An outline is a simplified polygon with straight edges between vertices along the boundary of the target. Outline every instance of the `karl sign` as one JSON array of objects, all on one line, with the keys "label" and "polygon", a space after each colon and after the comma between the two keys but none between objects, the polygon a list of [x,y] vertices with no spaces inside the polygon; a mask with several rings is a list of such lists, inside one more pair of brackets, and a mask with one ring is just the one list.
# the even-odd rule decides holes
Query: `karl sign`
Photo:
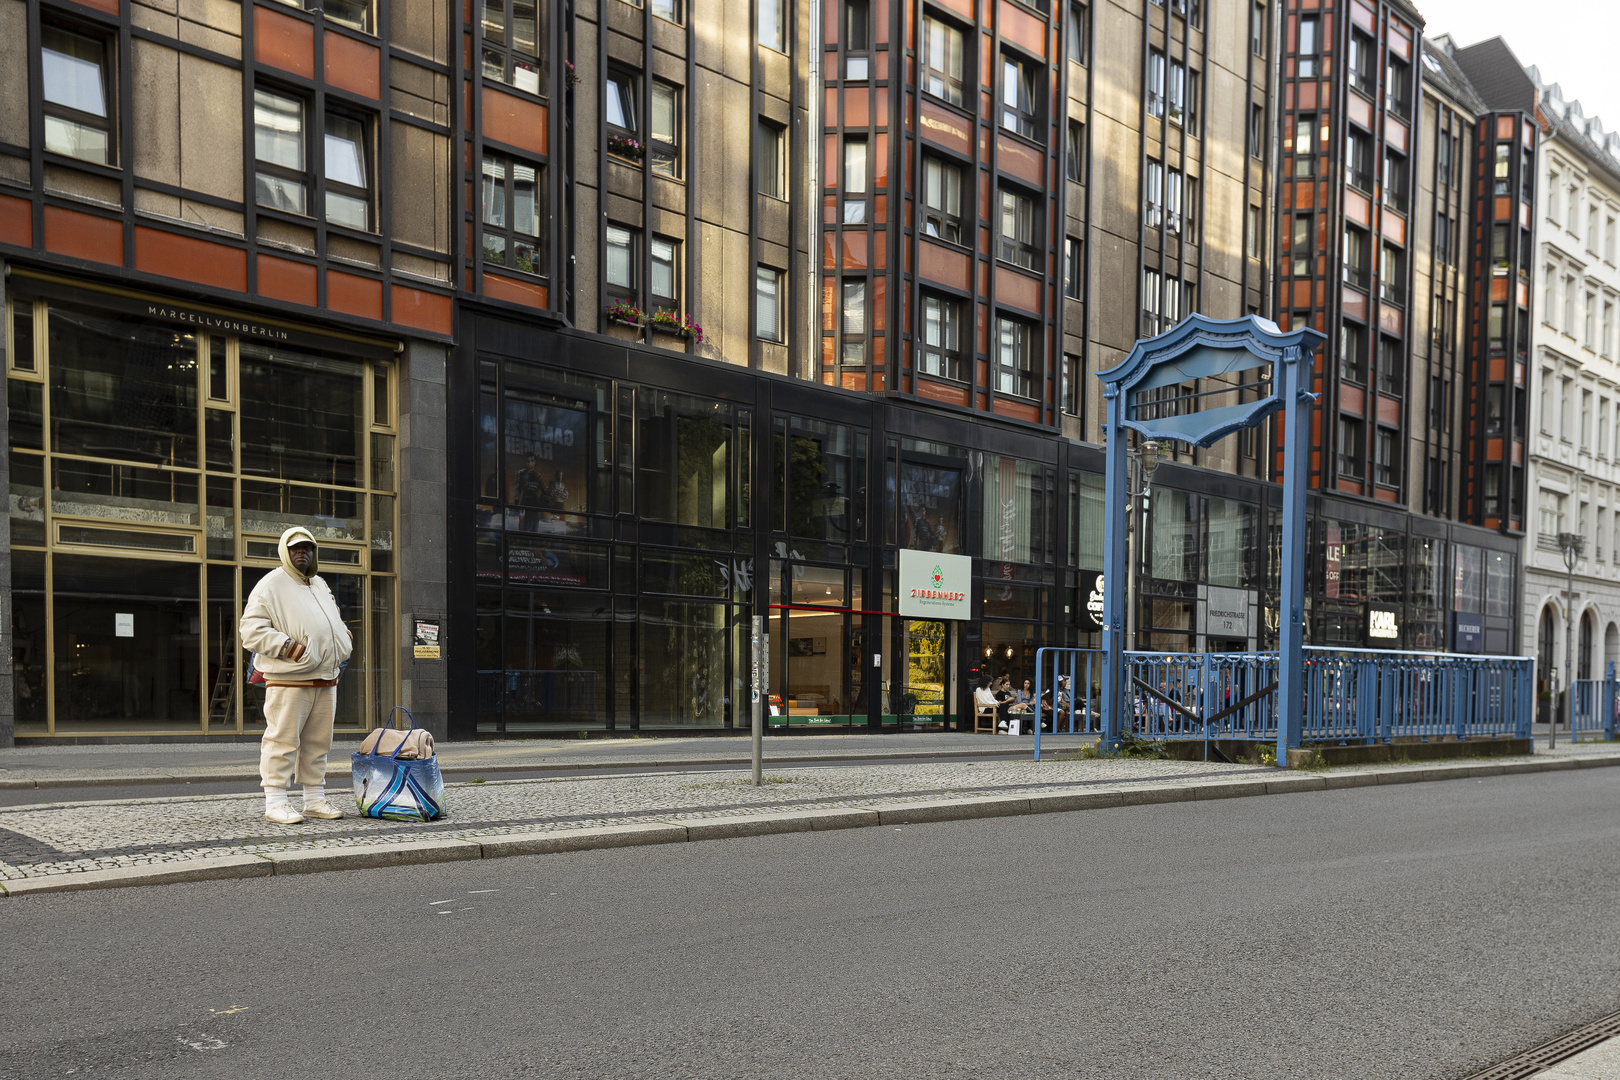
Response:
[{"label": "karl sign", "polygon": [[911,618],[965,621],[971,619],[972,560],[969,556],[943,554],[936,552],[901,549],[898,554],[900,615]]}]

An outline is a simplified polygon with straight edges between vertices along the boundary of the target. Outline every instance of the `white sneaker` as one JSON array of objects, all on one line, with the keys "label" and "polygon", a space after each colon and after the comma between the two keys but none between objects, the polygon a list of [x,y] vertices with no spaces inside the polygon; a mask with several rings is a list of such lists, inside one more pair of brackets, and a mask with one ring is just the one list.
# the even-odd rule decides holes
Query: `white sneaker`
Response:
[{"label": "white sneaker", "polygon": [[266,810],[264,815],[266,820],[276,824],[293,825],[301,823],[306,819],[288,802]]},{"label": "white sneaker", "polygon": [[327,820],[341,819],[344,815],[338,810],[325,798],[311,802],[306,801],[303,806],[302,811],[305,817]]}]

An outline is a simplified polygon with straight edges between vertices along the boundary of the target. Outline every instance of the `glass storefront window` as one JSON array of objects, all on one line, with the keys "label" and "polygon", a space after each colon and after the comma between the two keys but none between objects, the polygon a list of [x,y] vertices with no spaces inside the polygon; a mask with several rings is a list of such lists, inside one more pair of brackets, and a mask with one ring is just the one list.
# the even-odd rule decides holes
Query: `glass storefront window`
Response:
[{"label": "glass storefront window", "polygon": [[903,459],[899,465],[899,496],[897,504],[899,547],[958,555],[963,552],[961,520],[964,501],[962,472],[960,468],[923,464]]},{"label": "glass storefront window", "polygon": [[504,730],[508,733],[598,724],[606,708],[611,648],[612,607],[606,595],[526,590],[507,590],[502,618],[504,625],[504,651],[500,682]]},{"label": "glass storefront window", "polygon": [[49,309],[49,356],[58,361],[49,365],[52,448],[59,453],[197,468],[197,342],[195,336],[158,320],[100,315],[75,306],[52,303]]},{"label": "glass storefront window", "polygon": [[726,722],[730,697],[727,675],[728,662],[727,607],[721,603],[643,599],[639,614],[640,656],[640,728],[644,730],[660,728],[721,727]]},{"label": "glass storefront window", "polygon": [[1488,550],[1484,555],[1485,565],[1485,614],[1494,617],[1511,617],[1514,613],[1513,585],[1515,574],[1515,558],[1512,554]]},{"label": "glass storefront window", "polygon": [[1446,640],[1445,614],[1446,556],[1446,541],[1438,538],[1414,536],[1410,540],[1407,573],[1410,588],[1410,605],[1405,631],[1405,647],[1416,650],[1438,650],[1444,648]]},{"label": "glass storefront window", "polygon": [[1194,582],[1199,578],[1199,542],[1198,497],[1187,493],[1168,489],[1161,489],[1153,493],[1150,516],[1150,576],[1156,580]]},{"label": "glass storefront window", "polygon": [[358,487],[361,482],[362,433],[365,428],[362,363],[244,342],[240,347],[240,438],[242,473],[291,481]]},{"label": "glass storefront window", "polygon": [[789,423],[790,451],[787,455],[787,532],[793,537],[845,544],[865,540],[864,514],[867,435],[844,425],[794,417]]},{"label": "glass storefront window", "polygon": [[637,506],[642,519],[718,529],[728,528],[732,437],[732,407],[723,403],[664,391],[642,389],[638,403],[637,474]]},{"label": "glass storefront window", "polygon": [[1452,611],[1477,615],[1482,612],[1484,563],[1484,550],[1476,546],[1461,544],[1453,544],[1453,588]]},{"label": "glass storefront window", "polygon": [[1207,500],[1207,579],[1209,584],[1235,588],[1250,588],[1253,565],[1251,554],[1255,546],[1255,507],[1229,499],[1212,497]]},{"label": "glass storefront window", "polygon": [[1105,479],[1095,474],[1083,473],[1071,476],[1070,537],[1070,564],[1085,569],[1102,567],[1104,563]]},{"label": "glass storefront window", "polygon": [[[261,729],[263,688],[244,685],[248,657],[238,651],[240,601],[277,560],[276,539],[290,524],[308,527],[322,543],[322,575],[333,590],[356,645],[339,692],[339,725],[367,727],[397,701],[394,613],[393,571],[395,442],[389,394],[391,364],[383,358],[355,359],[349,342],[339,357],[239,340],[232,334],[202,334],[148,315],[167,305],[106,291],[93,303],[33,301],[14,294],[9,303],[48,329],[26,368],[11,365],[11,521],[19,735]],[[47,408],[51,416],[51,455],[40,455],[40,427]]]},{"label": "glass storefront window", "polygon": [[1048,561],[1050,517],[1047,511],[1049,498],[1045,467],[1037,463],[987,453],[982,461],[982,546],[984,559],[1015,563],[1043,563]]}]

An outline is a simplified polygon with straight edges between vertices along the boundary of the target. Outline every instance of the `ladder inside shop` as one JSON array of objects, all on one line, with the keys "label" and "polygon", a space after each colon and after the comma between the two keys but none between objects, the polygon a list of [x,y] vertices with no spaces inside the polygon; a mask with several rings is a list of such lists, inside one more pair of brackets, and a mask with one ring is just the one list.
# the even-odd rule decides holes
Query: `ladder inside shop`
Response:
[{"label": "ladder inside shop", "polygon": [[234,726],[234,717],[232,713],[234,702],[234,657],[227,657],[222,659],[212,692],[209,710],[209,725],[220,724]]}]

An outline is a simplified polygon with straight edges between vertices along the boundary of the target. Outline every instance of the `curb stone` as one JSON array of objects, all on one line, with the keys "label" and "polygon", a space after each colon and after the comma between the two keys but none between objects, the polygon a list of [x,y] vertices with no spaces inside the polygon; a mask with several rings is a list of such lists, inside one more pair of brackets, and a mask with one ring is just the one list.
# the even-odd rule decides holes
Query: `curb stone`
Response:
[{"label": "curb stone", "polygon": [[1418,768],[1397,768],[1182,785],[1146,784],[1129,788],[1043,794],[1016,798],[985,796],[912,802],[879,802],[867,807],[818,809],[695,820],[691,823],[657,822],[550,831],[519,832],[468,839],[436,839],[375,846],[290,851],[259,855],[224,855],[175,864],[158,864],[52,875],[0,882],[0,895],[12,896],[405,865],[413,865],[798,832],[1077,811],[1113,807],[1350,788],[1390,783],[1412,783],[1620,765],[1620,755],[1499,765],[1475,763]]}]

